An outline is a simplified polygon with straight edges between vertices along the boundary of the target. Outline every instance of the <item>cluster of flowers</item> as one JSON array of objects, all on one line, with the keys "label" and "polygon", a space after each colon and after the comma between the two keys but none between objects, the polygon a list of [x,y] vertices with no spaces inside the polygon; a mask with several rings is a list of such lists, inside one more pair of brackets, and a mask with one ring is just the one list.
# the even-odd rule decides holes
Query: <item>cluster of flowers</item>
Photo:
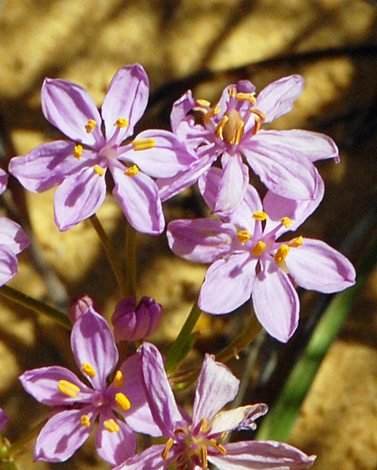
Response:
[{"label": "cluster of flowers", "polygon": [[[172,132],[147,129],[133,138],[134,128],[146,109],[148,97],[148,78],[143,68],[137,64],[119,69],[111,82],[100,113],[86,89],[65,80],[46,79],[42,88],[42,108],[46,118],[71,140],[59,140],[40,145],[25,156],[13,157],[8,169],[28,191],[41,192],[56,186],[54,209],[56,225],[63,232],[96,213],[106,197],[106,170],[110,170],[114,183],[113,192],[130,224],[138,231],[155,235],[162,233],[165,226],[161,203],[196,183],[212,215],[205,218],[176,220],[167,225],[168,243],[173,252],[188,260],[210,264],[199,295],[198,308],[213,315],[232,312],[251,298],[257,318],[267,332],[282,342],[288,341],[298,326],[299,304],[296,286],[328,293],[344,290],[355,282],[355,269],[344,256],[323,242],[295,235],[291,240],[279,239],[287,232],[296,230],[318,206],[324,196],[324,183],[313,163],[321,159],[340,159],[335,143],[325,135],[301,130],[279,131],[261,128],[290,111],[303,89],[303,78],[297,75],[285,77],[269,85],[257,95],[253,84],[244,80],[227,87],[216,105],[193,97],[189,90],[174,104],[171,115]],[[286,444],[271,441],[226,443],[226,437],[232,430],[253,429],[255,419],[267,412],[267,405],[259,404],[218,412],[237,395],[239,382],[227,367],[206,354],[198,379],[192,417],[176,404],[160,353],[154,345],[145,343],[119,366],[119,357],[112,329],[87,299],[71,312],[72,330],[71,345],[78,366],[85,378],[85,383],[64,367],[46,367],[25,372],[20,379],[26,391],[44,404],[58,407],[37,438],[34,458],[54,462],[65,461],[84,443],[98,420],[95,442],[99,455],[118,469],[166,469],[175,463],[177,469],[207,469],[210,463],[220,469],[298,469],[310,467],[315,459]],[[144,297],[138,306],[134,297],[120,301],[112,319],[117,341],[135,341],[148,337],[157,327],[163,310],[152,300]],[[1,272],[3,284],[15,274],[17,253],[28,245],[21,228],[4,218],[1,224]],[[167,438],[166,444],[157,444],[135,455],[136,443],[134,431]],[[263,199],[249,182],[250,168],[267,188]]]}]

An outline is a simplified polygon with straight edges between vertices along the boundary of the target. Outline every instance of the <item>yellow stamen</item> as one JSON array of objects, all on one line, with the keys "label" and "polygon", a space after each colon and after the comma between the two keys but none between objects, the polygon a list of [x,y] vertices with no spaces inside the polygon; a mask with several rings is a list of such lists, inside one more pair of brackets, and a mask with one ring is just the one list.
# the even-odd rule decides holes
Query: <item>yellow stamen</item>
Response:
[{"label": "yellow stamen", "polygon": [[259,130],[260,130],[261,126],[261,121],[259,117],[257,116],[256,115],[255,122],[255,123],[253,131],[253,135],[256,135]]},{"label": "yellow stamen", "polygon": [[281,245],[274,256],[276,263],[282,263],[286,258],[288,254],[289,250],[289,246],[284,244],[282,245]]},{"label": "yellow stamen", "polygon": [[216,137],[220,138],[222,140],[224,139],[223,134],[224,127],[227,122],[228,122],[229,118],[227,115],[224,115],[217,127],[215,133]]},{"label": "yellow stamen", "polygon": [[266,243],[262,242],[264,241],[259,241],[254,247],[252,250],[252,254],[255,256],[259,256],[262,254],[266,247]]},{"label": "yellow stamen", "polygon": [[105,172],[105,169],[100,166],[101,165],[96,164],[94,167],[94,172],[100,176],[103,176]]},{"label": "yellow stamen", "polygon": [[115,396],[115,401],[119,409],[123,411],[130,409],[131,405],[129,399],[122,393],[117,393]]},{"label": "yellow stamen", "polygon": [[129,122],[128,120],[123,118],[119,118],[114,124],[114,126],[121,128],[127,127],[129,126]]},{"label": "yellow stamen", "polygon": [[255,113],[255,123],[253,131],[253,135],[256,135],[257,133],[260,129],[263,122],[265,122],[266,118],[265,114],[259,110],[254,108],[250,108],[250,110],[254,115]]},{"label": "yellow stamen", "polygon": [[147,150],[155,147],[155,139],[153,138],[147,138],[149,139],[145,139],[137,140],[133,141],[132,144],[134,148],[135,151]]},{"label": "yellow stamen", "polygon": [[88,134],[92,132],[96,126],[97,124],[97,122],[95,120],[91,119],[90,118],[88,122],[85,126],[86,131]]},{"label": "yellow stamen", "polygon": [[138,169],[137,165],[133,165],[133,166],[129,168],[129,169],[125,171],[125,175],[130,176],[130,177],[135,176],[139,171],[139,167]]},{"label": "yellow stamen", "polygon": [[221,111],[221,108],[217,105],[213,107],[208,111],[207,111],[203,118],[203,122],[206,124],[208,123],[213,116]]},{"label": "yellow stamen", "polygon": [[298,247],[303,245],[303,239],[302,235],[291,240],[288,244],[289,247]]},{"label": "yellow stamen", "polygon": [[249,231],[245,230],[239,230],[237,236],[239,241],[243,244],[247,242],[251,239],[251,234]]},{"label": "yellow stamen", "polygon": [[175,430],[174,429],[174,434],[188,434],[188,430],[183,428],[179,428]]},{"label": "yellow stamen", "polygon": [[238,145],[244,133],[244,123],[242,120],[238,122],[233,137],[230,142],[231,145]]},{"label": "yellow stamen", "polygon": [[223,445],[219,444],[215,439],[211,439],[210,441],[213,446],[222,454],[220,455],[226,455],[226,450]]},{"label": "yellow stamen", "polygon": [[248,101],[254,104],[256,103],[256,99],[254,95],[254,93],[247,93],[239,92],[241,93],[237,93],[236,98],[241,101]]},{"label": "yellow stamen", "polygon": [[207,447],[203,445],[200,448],[201,459],[202,465],[202,469],[207,469],[208,467],[208,463],[207,456],[208,454]]},{"label": "yellow stamen", "polygon": [[166,444],[161,456],[163,460],[167,460],[169,456],[169,452],[172,446],[173,446],[174,440],[173,438],[169,438]]},{"label": "yellow stamen", "polygon": [[106,430],[107,430],[110,432],[118,432],[119,430],[119,426],[115,421],[115,420],[111,418],[103,423]]},{"label": "yellow stamen", "polygon": [[121,371],[119,370],[118,370],[115,375],[114,382],[114,387],[117,388],[118,388],[123,385],[123,375]]},{"label": "yellow stamen", "polygon": [[74,157],[79,160],[80,160],[80,159],[82,155],[83,147],[81,145],[77,145],[76,147],[75,145],[74,152]]},{"label": "yellow stamen", "polygon": [[82,415],[81,418],[81,425],[85,426],[90,427],[90,417],[87,415]]},{"label": "yellow stamen", "polygon": [[197,99],[196,101],[200,106],[204,107],[208,107],[212,104],[207,100],[203,99]]},{"label": "yellow stamen", "polygon": [[202,418],[201,421],[200,432],[201,432],[205,433],[208,428],[208,420],[206,418]]},{"label": "yellow stamen", "polygon": [[96,373],[92,365],[88,363],[82,363],[82,372],[87,375],[91,377],[95,377],[96,375]]},{"label": "yellow stamen", "polygon": [[268,215],[264,212],[263,211],[261,212],[256,212],[253,214],[253,218],[256,220],[258,220],[263,221],[268,219]]},{"label": "yellow stamen", "polygon": [[262,122],[262,123],[266,121],[266,115],[261,111],[255,108],[250,108],[250,112],[254,114],[259,117]]},{"label": "yellow stamen", "polygon": [[236,88],[233,87],[233,88],[228,89],[228,93],[231,98],[234,98],[236,95]]},{"label": "yellow stamen", "polygon": [[64,394],[72,398],[77,398],[80,391],[80,388],[76,385],[71,383],[71,382],[64,380],[59,380],[58,390]]},{"label": "yellow stamen", "polygon": [[292,220],[288,217],[282,217],[284,218],[280,219],[280,222],[287,228],[291,227],[292,223]]}]

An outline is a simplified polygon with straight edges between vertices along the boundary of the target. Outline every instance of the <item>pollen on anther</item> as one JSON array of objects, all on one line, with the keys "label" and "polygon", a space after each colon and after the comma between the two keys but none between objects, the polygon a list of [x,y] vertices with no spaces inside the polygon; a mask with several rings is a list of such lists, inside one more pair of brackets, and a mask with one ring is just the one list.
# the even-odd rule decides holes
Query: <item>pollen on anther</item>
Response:
[{"label": "pollen on anther", "polygon": [[231,145],[238,145],[244,133],[244,123],[242,120],[237,123],[235,131],[233,136],[230,142]]},{"label": "pollen on anther", "polygon": [[200,106],[204,107],[208,107],[212,104],[207,100],[203,99],[197,99],[196,101]]},{"label": "pollen on anther", "polygon": [[81,418],[81,425],[84,426],[90,427],[90,417],[87,415],[82,415]]},{"label": "pollen on anther", "polygon": [[284,244],[282,245],[281,245],[274,256],[275,261],[279,264],[280,263],[284,262],[288,254],[289,250],[289,246]]},{"label": "pollen on anther", "polygon": [[222,444],[218,443],[216,439],[211,439],[210,441],[213,446],[219,451],[221,455],[226,455],[226,450],[224,446]]},{"label": "pollen on anther", "polygon": [[303,245],[303,239],[302,235],[291,240],[288,244],[289,247],[293,247],[295,248]]},{"label": "pollen on anther", "polygon": [[200,432],[206,433],[205,432],[207,431],[208,427],[208,420],[206,418],[202,418],[201,421]]},{"label": "pollen on anther", "polygon": [[239,230],[237,234],[238,240],[243,244],[247,242],[251,239],[251,234],[249,231],[245,230]]},{"label": "pollen on anther", "polygon": [[226,123],[228,122],[229,118],[227,115],[224,115],[221,120],[216,129],[215,133],[216,137],[221,139],[222,140],[224,139],[223,135],[223,131]]},{"label": "pollen on anther", "polygon": [[236,94],[236,99],[242,101],[248,101],[253,104],[257,103],[256,102],[256,99],[254,95],[254,93],[244,93],[240,92]]},{"label": "pollen on anther", "polygon": [[206,446],[202,445],[200,449],[201,458],[202,466],[203,469],[207,469],[208,467],[208,461],[207,459],[208,451]]},{"label": "pollen on anther", "polygon": [[115,396],[115,401],[117,405],[120,410],[125,411],[131,408],[131,405],[129,399],[122,393],[117,393]]},{"label": "pollen on anther", "polygon": [[169,452],[172,446],[173,446],[174,440],[173,438],[169,438],[161,455],[161,456],[163,460],[167,460],[169,456]]},{"label": "pollen on anther", "polygon": [[64,394],[72,398],[77,398],[80,391],[80,388],[76,385],[68,381],[64,380],[59,380],[58,390]]},{"label": "pollen on anther", "polygon": [[121,371],[119,370],[118,370],[115,375],[114,382],[114,387],[117,388],[118,388],[123,385],[123,375]]},{"label": "pollen on anther", "polygon": [[287,228],[291,227],[292,223],[292,220],[288,217],[284,217],[280,219],[280,221],[282,224],[283,225]]},{"label": "pollen on anther", "polygon": [[91,119],[89,119],[87,124],[85,126],[86,131],[88,134],[92,132],[96,126],[97,124],[97,122],[95,120]]},{"label": "pollen on anther", "polygon": [[138,169],[137,165],[134,165],[125,171],[125,175],[126,175],[131,177],[137,175],[138,171],[139,173],[139,167]]},{"label": "pollen on anther", "polygon": [[252,250],[252,254],[255,256],[259,256],[262,254],[266,247],[266,243],[262,241],[259,241],[254,247]]},{"label": "pollen on anther", "polygon": [[129,125],[129,121],[127,119],[123,118],[119,118],[114,124],[114,126],[121,128],[128,127]]},{"label": "pollen on anther", "polygon": [[236,95],[236,88],[234,87],[228,89],[228,93],[230,97],[230,98],[234,98]]},{"label": "pollen on anther", "polygon": [[100,166],[101,165],[96,164],[94,167],[94,172],[100,176],[103,176],[105,172],[105,169]]},{"label": "pollen on anther", "polygon": [[109,431],[110,432],[118,432],[119,430],[119,426],[114,419],[110,418],[109,420],[105,421],[104,421],[103,425],[104,424],[105,429]]},{"label": "pollen on anther", "polygon": [[262,212],[255,212],[253,215],[253,219],[263,221],[268,219],[268,215],[265,212],[261,211]]},{"label": "pollen on anther", "polygon": [[81,145],[77,145],[76,147],[75,145],[74,152],[74,157],[79,160],[80,160],[80,159],[82,155],[83,147]]},{"label": "pollen on anther", "polygon": [[88,363],[82,363],[82,372],[87,375],[91,377],[95,377],[96,375],[96,373],[92,365]]},{"label": "pollen on anther", "polygon": [[219,113],[221,110],[220,106],[217,105],[213,107],[208,111],[207,111],[203,118],[203,121],[206,125],[214,115]]},{"label": "pollen on anther", "polygon": [[151,149],[155,147],[155,139],[153,138],[150,138],[146,139],[136,140],[132,142],[133,147],[135,151],[139,151]]}]

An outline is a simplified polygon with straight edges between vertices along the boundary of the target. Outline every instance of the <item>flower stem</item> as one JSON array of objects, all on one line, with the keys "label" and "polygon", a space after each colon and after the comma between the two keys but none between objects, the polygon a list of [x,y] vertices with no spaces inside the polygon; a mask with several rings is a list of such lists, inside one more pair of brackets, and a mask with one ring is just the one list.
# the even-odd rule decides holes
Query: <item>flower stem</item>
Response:
[{"label": "flower stem", "polygon": [[128,295],[132,295],[136,297],[137,277],[137,269],[136,246],[136,232],[134,228],[127,222],[126,243],[126,249],[127,271],[127,277]]},{"label": "flower stem", "polygon": [[0,296],[1,296],[16,303],[43,315],[47,316],[67,329],[71,329],[72,326],[67,315],[60,311],[19,291],[11,287],[5,285],[0,288]]},{"label": "flower stem", "polygon": [[107,235],[105,231],[96,214],[95,214],[89,218],[92,225],[100,239],[109,261],[117,282],[120,290],[123,296],[126,297],[129,295],[128,285],[122,269],[119,256],[116,251],[111,241]]},{"label": "flower stem", "polygon": [[192,346],[196,338],[192,331],[201,313],[201,311],[198,306],[196,301],[189,315],[181,329],[181,330],[176,339],[169,348],[166,359],[165,368],[168,374],[169,373],[173,372],[188,352]]}]

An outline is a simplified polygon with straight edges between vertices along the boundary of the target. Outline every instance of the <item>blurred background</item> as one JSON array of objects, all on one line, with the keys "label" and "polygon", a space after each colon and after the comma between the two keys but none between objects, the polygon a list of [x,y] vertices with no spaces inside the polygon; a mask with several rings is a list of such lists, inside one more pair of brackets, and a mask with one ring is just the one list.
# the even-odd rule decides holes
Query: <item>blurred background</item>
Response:
[{"label": "blurred background", "polygon": [[[60,136],[43,117],[40,102],[40,88],[45,77],[69,79],[87,88],[99,107],[112,77],[120,67],[137,62],[143,65],[149,75],[151,91],[150,106],[139,128],[168,128],[171,104],[188,88],[193,89],[195,96],[215,102],[224,86],[240,79],[250,79],[260,90],[270,82],[283,76],[298,73],[304,76],[306,85],[292,112],[273,124],[278,129],[299,128],[323,132],[335,139],[341,151],[341,165],[326,160],[317,165],[326,183],[326,194],[321,206],[299,231],[303,235],[324,240],[336,248],[345,249],[355,265],[375,232],[377,192],[377,2],[361,0],[200,0],[2,0],[0,14],[0,87],[1,165],[5,170],[10,157],[27,153],[35,146]],[[304,403],[288,441],[309,454],[318,454],[316,469],[377,470],[377,270],[372,270],[336,340],[328,351]],[[53,222],[53,190],[39,195],[26,194],[15,180],[11,180],[2,202],[2,213],[30,226],[35,240],[33,248],[20,256],[20,274],[10,283],[14,288],[65,309],[68,299],[86,293],[91,294],[108,319],[119,297],[114,279],[91,225],[85,222],[65,233],[60,233]],[[22,390],[17,377],[26,369],[60,363],[74,368],[68,333],[48,320],[39,318],[32,312],[0,299],[0,404],[11,418],[6,434],[12,441],[48,415],[48,409],[37,404]],[[164,323],[154,340],[163,346],[173,340],[189,311],[203,280],[206,267],[187,263],[169,253],[164,235],[157,238],[140,235],[138,239],[139,273],[139,295],[150,295],[165,307]],[[191,360],[196,360],[205,352],[217,352],[232,339],[244,320],[242,314],[214,318],[203,314],[197,326],[201,333]],[[95,454],[89,442],[66,464],[32,463],[32,445],[16,458],[21,470],[108,468]],[[123,257],[125,233],[124,219],[115,200],[110,195],[98,215]],[[201,216],[206,211],[194,189],[165,204],[166,219]],[[282,381],[276,378],[256,392],[252,385],[260,382],[260,378],[253,379],[254,369],[249,371],[243,404],[255,398],[271,405],[279,394]],[[267,354],[254,363],[255,370],[281,356],[279,368],[291,369],[290,349],[266,341],[262,344]],[[320,299],[311,292],[302,294],[302,321],[304,326]],[[247,353],[230,364],[239,378],[250,365]],[[304,350],[305,342],[299,331],[292,347]]]}]

